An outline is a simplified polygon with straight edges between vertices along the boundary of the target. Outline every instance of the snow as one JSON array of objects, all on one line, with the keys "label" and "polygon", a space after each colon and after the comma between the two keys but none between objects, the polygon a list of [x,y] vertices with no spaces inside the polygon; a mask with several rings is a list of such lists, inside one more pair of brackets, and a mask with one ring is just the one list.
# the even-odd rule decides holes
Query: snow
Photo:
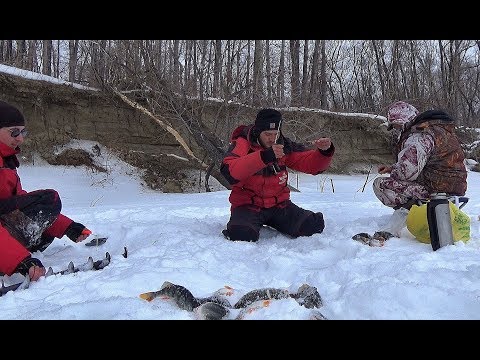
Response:
[{"label": "snow", "polygon": [[50,76],[35,72],[17,68],[2,64],[0,64],[0,72],[6,73],[12,75],[18,76],[29,79],[49,82],[61,85],[68,85],[76,88],[85,90],[98,91],[98,89],[93,88],[84,86],[79,84],[63,80]]},{"label": "snow", "polygon": [[[149,303],[138,296],[142,293],[159,290],[165,281],[184,286],[196,297],[207,297],[227,285],[234,289],[236,298],[254,289],[277,288],[295,292],[303,283],[316,287],[323,300],[323,306],[317,310],[329,319],[480,319],[480,204],[479,173],[468,171],[468,195],[471,199],[463,209],[471,218],[471,240],[466,243],[458,242],[434,252],[429,244],[420,243],[409,235],[390,239],[381,247],[369,247],[351,239],[358,232],[373,232],[387,222],[393,210],[381,204],[372,192],[372,175],[367,181],[365,175],[290,175],[290,183],[302,191],[291,194],[292,200],[298,205],[324,214],[326,227],[322,234],[294,239],[288,238],[270,229],[263,229],[258,243],[232,242],[220,235],[229,218],[228,190],[179,194],[163,193],[145,188],[141,183],[138,170],[122,162],[102,147],[101,155],[94,158],[98,164],[108,169],[108,173],[95,172],[84,167],[50,166],[37,157],[34,165],[21,164],[19,171],[23,186],[28,191],[45,188],[57,189],[62,199],[63,213],[91,229],[95,236],[108,236],[107,243],[97,247],[87,247],[82,243],[75,244],[67,238],[57,239],[42,253],[32,254],[55,271],[65,269],[70,261],[79,266],[91,256],[96,260],[103,258],[107,250],[111,256],[111,264],[102,270],[50,276],[31,283],[30,288],[7,293],[0,300],[0,319],[196,319],[195,313],[180,309],[174,304],[158,297]],[[269,306],[246,315],[244,319],[309,319],[313,312],[290,298],[271,301]],[[95,143],[76,141],[69,145],[90,150]],[[21,280],[21,275],[4,276],[6,286]],[[226,319],[234,319],[241,310],[231,309]],[[128,257],[122,256],[126,247]]]}]

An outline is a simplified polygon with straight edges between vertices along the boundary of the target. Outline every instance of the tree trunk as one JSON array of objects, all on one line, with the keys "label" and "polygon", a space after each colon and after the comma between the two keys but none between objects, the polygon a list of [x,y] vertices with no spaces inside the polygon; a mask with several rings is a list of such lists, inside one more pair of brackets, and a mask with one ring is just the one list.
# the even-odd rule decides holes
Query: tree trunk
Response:
[{"label": "tree trunk", "polygon": [[264,54],[263,45],[263,40],[255,40],[254,56],[253,71],[253,87],[252,102],[253,106],[259,106],[262,104],[263,96],[263,65],[264,61],[263,52]]},{"label": "tree trunk", "polygon": [[299,69],[300,63],[299,65],[300,47],[299,40],[290,40],[290,46],[291,68],[291,106],[300,106],[300,76]]},{"label": "tree trunk", "polygon": [[42,67],[42,73],[46,75],[51,76],[52,74],[52,69],[51,65],[52,57],[52,40],[43,40],[42,62],[43,66]]}]

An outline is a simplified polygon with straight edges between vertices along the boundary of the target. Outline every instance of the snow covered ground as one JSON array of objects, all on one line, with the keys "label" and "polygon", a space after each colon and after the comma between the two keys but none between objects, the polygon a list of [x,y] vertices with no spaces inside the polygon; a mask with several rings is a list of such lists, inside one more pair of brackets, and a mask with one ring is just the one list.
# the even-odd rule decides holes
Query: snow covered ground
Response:
[{"label": "snow covered ground", "polygon": [[[316,287],[323,300],[323,306],[318,310],[329,319],[480,319],[480,173],[468,172],[470,201],[463,209],[471,218],[471,240],[465,244],[460,242],[433,252],[430,245],[421,243],[408,236],[388,240],[383,247],[369,247],[351,239],[358,232],[373,232],[386,222],[393,211],[380,203],[373,193],[370,179],[362,192],[366,175],[345,175],[291,176],[290,183],[302,191],[292,194],[292,200],[302,207],[324,213],[326,227],[324,233],[297,239],[290,239],[269,229],[263,229],[258,243],[230,242],[220,234],[229,218],[228,190],[207,193],[169,194],[152,191],[143,187],[135,169],[123,163],[110,154],[98,159],[109,170],[109,174],[94,172],[83,167],[51,166],[40,161],[19,168],[23,186],[28,191],[44,188],[55,188],[62,197],[64,214],[86,225],[98,236],[109,236],[108,241],[99,247],[86,247],[83,243],[75,244],[66,237],[56,240],[45,251],[33,254],[56,271],[66,268],[70,261],[80,265],[90,256],[100,260],[108,250],[112,257],[110,265],[102,270],[47,277],[31,284],[30,288],[8,293],[0,298],[0,319],[196,319],[195,314],[159,298],[149,302],[138,297],[141,293],[158,290],[167,281],[186,287],[197,297],[206,297],[226,285],[232,287],[237,297],[255,289],[271,287],[296,291],[303,283]],[[271,301],[269,306],[247,315],[245,319],[309,319],[313,311],[299,305],[293,298]],[[18,274],[4,280],[7,285],[21,280]],[[226,319],[233,319],[239,314],[239,310],[232,309]],[[127,258],[122,256],[125,246],[129,252]],[[85,147],[90,148],[92,143],[84,142]]]}]

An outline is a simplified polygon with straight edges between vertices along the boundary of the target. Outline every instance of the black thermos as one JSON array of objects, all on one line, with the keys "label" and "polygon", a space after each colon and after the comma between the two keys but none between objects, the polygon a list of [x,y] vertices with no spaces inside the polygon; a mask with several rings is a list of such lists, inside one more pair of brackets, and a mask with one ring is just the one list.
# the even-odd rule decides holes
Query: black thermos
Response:
[{"label": "black thermos", "polygon": [[431,195],[431,199],[427,204],[427,218],[432,248],[435,251],[444,246],[454,244],[450,212],[449,201],[447,198],[446,193],[435,193]]}]

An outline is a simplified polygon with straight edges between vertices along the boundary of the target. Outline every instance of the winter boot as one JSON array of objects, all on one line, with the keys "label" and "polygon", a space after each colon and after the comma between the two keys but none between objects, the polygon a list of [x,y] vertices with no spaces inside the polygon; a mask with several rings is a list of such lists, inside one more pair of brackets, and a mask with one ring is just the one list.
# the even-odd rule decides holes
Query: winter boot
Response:
[{"label": "winter boot", "polygon": [[222,230],[222,233],[226,239],[230,240],[230,235],[227,229],[223,229],[225,230]]},{"label": "winter boot", "polygon": [[389,221],[384,228],[379,231],[391,233],[394,237],[400,237],[400,232],[401,234],[402,229],[406,227],[406,221],[409,210],[403,207],[399,207],[401,208],[396,209],[390,218]]}]

